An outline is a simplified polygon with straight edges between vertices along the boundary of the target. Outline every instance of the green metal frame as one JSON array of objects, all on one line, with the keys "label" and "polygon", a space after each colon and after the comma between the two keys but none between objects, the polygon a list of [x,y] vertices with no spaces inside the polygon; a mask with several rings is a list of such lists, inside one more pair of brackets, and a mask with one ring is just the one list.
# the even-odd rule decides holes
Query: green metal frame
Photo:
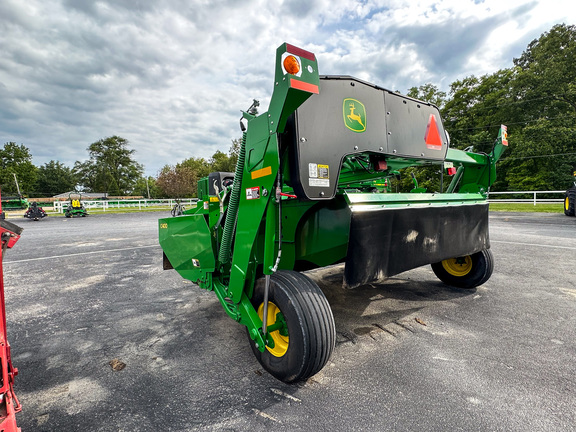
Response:
[{"label": "green metal frame", "polygon": [[[339,177],[336,198],[326,201],[303,201],[293,198],[294,191],[290,185],[289,152],[280,142],[288,119],[311,95],[321,91],[317,64],[314,54],[284,43],[277,50],[274,90],[268,111],[257,116],[252,109],[242,114],[248,129],[244,133],[233,186],[219,190],[217,194],[209,195],[208,178],[199,182],[199,200],[196,208],[186,210],[182,216],[159,219],[159,241],[170,264],[183,277],[198,284],[201,288],[214,291],[229,316],[247,327],[251,337],[261,351],[274,343],[262,330],[262,321],[250,301],[256,279],[264,275],[271,275],[278,269],[292,269],[330,265],[345,260],[351,212],[358,208],[369,209],[462,205],[485,203],[489,187],[496,179],[495,165],[507,144],[504,126],[490,154],[479,154],[449,148],[445,160],[458,169],[445,193],[423,193],[419,187],[412,193],[390,193],[388,181],[402,168],[434,164],[441,165],[445,162],[387,156],[388,169],[381,172],[368,172],[358,160],[345,159]],[[301,73],[297,76],[287,73],[282,66],[282,59],[291,54],[299,60]],[[379,193],[366,193],[379,185]],[[276,329],[269,326],[267,334]]]},{"label": "green metal frame", "polygon": [[28,200],[20,196],[18,197],[7,197],[2,199],[2,208],[5,210],[14,210],[27,209],[29,206]]}]

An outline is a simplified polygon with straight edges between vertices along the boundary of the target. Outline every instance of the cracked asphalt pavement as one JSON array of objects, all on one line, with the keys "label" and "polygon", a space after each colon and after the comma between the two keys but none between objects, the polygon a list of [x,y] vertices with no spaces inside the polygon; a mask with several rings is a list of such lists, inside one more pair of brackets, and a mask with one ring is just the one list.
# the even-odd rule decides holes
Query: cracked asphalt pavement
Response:
[{"label": "cracked asphalt pavement", "polygon": [[24,408],[17,418],[22,431],[241,431],[245,430],[334,431],[576,431],[576,219],[559,214],[526,214],[490,213],[490,237],[496,264],[494,274],[486,284],[474,290],[454,289],[441,283],[428,266],[403,273],[381,284],[350,290],[342,289],[342,265],[308,272],[326,294],[334,313],[337,331],[337,347],[327,366],[313,378],[293,386],[279,382],[263,370],[252,355],[243,327],[228,318],[214,295],[184,280],[174,271],[162,271],[162,253],[157,241],[157,219],[165,213],[91,215],[85,218],[50,217],[40,221],[12,220],[25,228],[21,239],[4,260],[8,330],[14,364],[19,370],[15,389]]}]

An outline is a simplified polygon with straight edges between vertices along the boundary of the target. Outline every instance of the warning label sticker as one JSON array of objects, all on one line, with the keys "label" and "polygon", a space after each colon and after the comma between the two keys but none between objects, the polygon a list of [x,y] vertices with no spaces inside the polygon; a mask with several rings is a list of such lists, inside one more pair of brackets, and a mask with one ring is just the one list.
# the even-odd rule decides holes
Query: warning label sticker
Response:
[{"label": "warning label sticker", "polygon": [[312,163],[309,163],[309,186],[322,187],[330,187],[329,174],[329,165]]},{"label": "warning label sticker", "polygon": [[309,177],[312,178],[317,178],[318,176],[318,165],[314,163],[309,163]]},{"label": "warning label sticker", "polygon": [[310,178],[309,181],[309,186],[320,187],[330,187],[330,184],[329,179]]},{"label": "warning label sticker", "polygon": [[253,187],[251,188],[247,188],[246,191],[246,198],[247,200],[258,199],[260,198],[260,188],[258,187]]},{"label": "warning label sticker", "polygon": [[329,167],[328,165],[324,165],[318,164],[318,176],[316,177],[323,179],[329,179]]}]

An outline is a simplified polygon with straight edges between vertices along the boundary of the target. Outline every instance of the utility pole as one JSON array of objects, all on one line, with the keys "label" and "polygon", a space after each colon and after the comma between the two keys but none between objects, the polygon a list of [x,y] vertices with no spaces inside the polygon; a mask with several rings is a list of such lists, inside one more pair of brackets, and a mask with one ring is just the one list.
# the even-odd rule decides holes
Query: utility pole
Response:
[{"label": "utility pole", "polygon": [[16,175],[16,173],[13,173],[13,174],[15,181],[17,189],[18,195],[21,199],[22,196],[20,191],[19,186]]}]

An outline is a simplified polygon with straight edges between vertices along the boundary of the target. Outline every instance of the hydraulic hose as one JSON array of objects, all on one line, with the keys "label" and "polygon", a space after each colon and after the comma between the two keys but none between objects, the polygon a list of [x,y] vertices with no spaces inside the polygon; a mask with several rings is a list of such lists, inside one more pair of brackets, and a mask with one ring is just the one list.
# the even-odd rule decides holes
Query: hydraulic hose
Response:
[{"label": "hydraulic hose", "polygon": [[234,180],[231,194],[228,205],[221,244],[218,257],[220,264],[226,264],[230,262],[230,257],[232,236],[236,222],[241,188],[241,181],[245,163],[246,132],[243,132],[242,140],[236,166]]}]

